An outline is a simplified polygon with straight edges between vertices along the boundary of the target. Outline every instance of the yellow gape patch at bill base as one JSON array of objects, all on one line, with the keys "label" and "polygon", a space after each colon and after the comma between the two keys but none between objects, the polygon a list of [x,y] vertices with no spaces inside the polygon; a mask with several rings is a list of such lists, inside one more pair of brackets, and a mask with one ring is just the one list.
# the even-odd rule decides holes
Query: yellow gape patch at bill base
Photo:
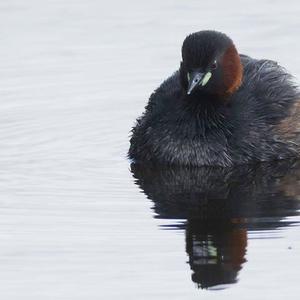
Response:
[{"label": "yellow gape patch at bill base", "polygon": [[212,74],[211,72],[207,72],[204,77],[201,83],[202,86],[205,86],[209,80],[211,78]]}]

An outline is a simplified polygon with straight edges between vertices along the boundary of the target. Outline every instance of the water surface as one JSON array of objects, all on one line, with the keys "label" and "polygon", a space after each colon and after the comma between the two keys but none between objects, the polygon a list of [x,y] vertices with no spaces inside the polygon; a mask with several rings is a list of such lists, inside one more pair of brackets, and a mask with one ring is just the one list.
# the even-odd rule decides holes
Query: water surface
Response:
[{"label": "water surface", "polygon": [[165,1],[37,0],[12,0],[0,2],[0,97],[1,101],[0,136],[0,264],[0,296],[4,299],[186,299],[283,299],[298,299],[299,287],[300,237],[299,230],[299,164],[295,162],[240,168],[236,170],[218,170],[203,168],[196,170],[155,168],[131,165],[126,159],[129,131],[136,117],[140,115],[151,92],[179,66],[181,42],[188,33],[202,29],[218,29],[230,35],[241,52],[256,57],[275,59],[300,79],[299,6],[298,1],[262,1],[256,3],[249,1],[189,1],[169,0]]}]

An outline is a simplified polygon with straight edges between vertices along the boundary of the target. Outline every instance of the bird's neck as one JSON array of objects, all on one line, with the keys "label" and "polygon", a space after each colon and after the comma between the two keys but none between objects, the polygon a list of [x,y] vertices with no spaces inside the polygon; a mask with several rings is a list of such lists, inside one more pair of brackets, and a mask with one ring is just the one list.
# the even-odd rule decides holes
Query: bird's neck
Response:
[{"label": "bird's neck", "polygon": [[223,99],[218,96],[201,93],[195,93],[192,95],[188,95],[184,97],[182,104],[187,118],[196,123],[199,131],[205,131],[208,129],[221,129],[226,128],[226,131],[230,126],[230,105]]}]

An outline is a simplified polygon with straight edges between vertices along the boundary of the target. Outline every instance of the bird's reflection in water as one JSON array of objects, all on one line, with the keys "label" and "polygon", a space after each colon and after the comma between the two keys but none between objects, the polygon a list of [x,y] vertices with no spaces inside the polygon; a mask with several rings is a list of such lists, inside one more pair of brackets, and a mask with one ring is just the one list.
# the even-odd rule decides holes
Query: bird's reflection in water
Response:
[{"label": "bird's reflection in water", "polygon": [[200,288],[220,288],[237,281],[237,275],[242,266],[246,262],[247,236],[248,231],[255,230],[262,231],[275,229],[292,224],[284,219],[289,216],[298,215],[300,191],[300,162],[294,161],[282,161],[265,164],[241,166],[234,169],[213,168],[209,167],[193,168],[165,167],[141,164],[131,164],[131,170],[141,190],[154,202],[154,208],[157,218],[183,220],[182,224],[174,223],[169,226],[184,229],[186,234],[186,251],[189,257],[189,263],[192,270],[192,279]]}]

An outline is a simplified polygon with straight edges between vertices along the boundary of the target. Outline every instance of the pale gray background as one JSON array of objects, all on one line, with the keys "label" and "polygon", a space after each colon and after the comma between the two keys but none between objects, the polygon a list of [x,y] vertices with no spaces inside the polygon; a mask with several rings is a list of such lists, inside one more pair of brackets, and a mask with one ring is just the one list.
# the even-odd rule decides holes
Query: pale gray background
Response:
[{"label": "pale gray background", "polygon": [[[188,33],[204,29],[216,29],[227,33],[235,42],[239,51],[252,56],[277,60],[300,79],[300,1],[253,1],[153,0],[149,1],[93,0],[0,0],[0,235],[0,299],[252,299],[298,299],[297,295],[300,291],[298,266],[300,261],[299,227],[290,227],[278,232],[264,232],[270,239],[258,239],[260,232],[250,234],[247,255],[248,262],[239,274],[239,283],[223,291],[208,291],[196,289],[190,278],[191,274],[185,251],[184,233],[180,231],[163,231],[157,227],[165,222],[153,218],[152,204],[133,183],[126,157],[128,146],[128,135],[135,118],[141,113],[150,93],[179,66],[181,42]],[[289,245],[298,251],[286,250]]]}]

